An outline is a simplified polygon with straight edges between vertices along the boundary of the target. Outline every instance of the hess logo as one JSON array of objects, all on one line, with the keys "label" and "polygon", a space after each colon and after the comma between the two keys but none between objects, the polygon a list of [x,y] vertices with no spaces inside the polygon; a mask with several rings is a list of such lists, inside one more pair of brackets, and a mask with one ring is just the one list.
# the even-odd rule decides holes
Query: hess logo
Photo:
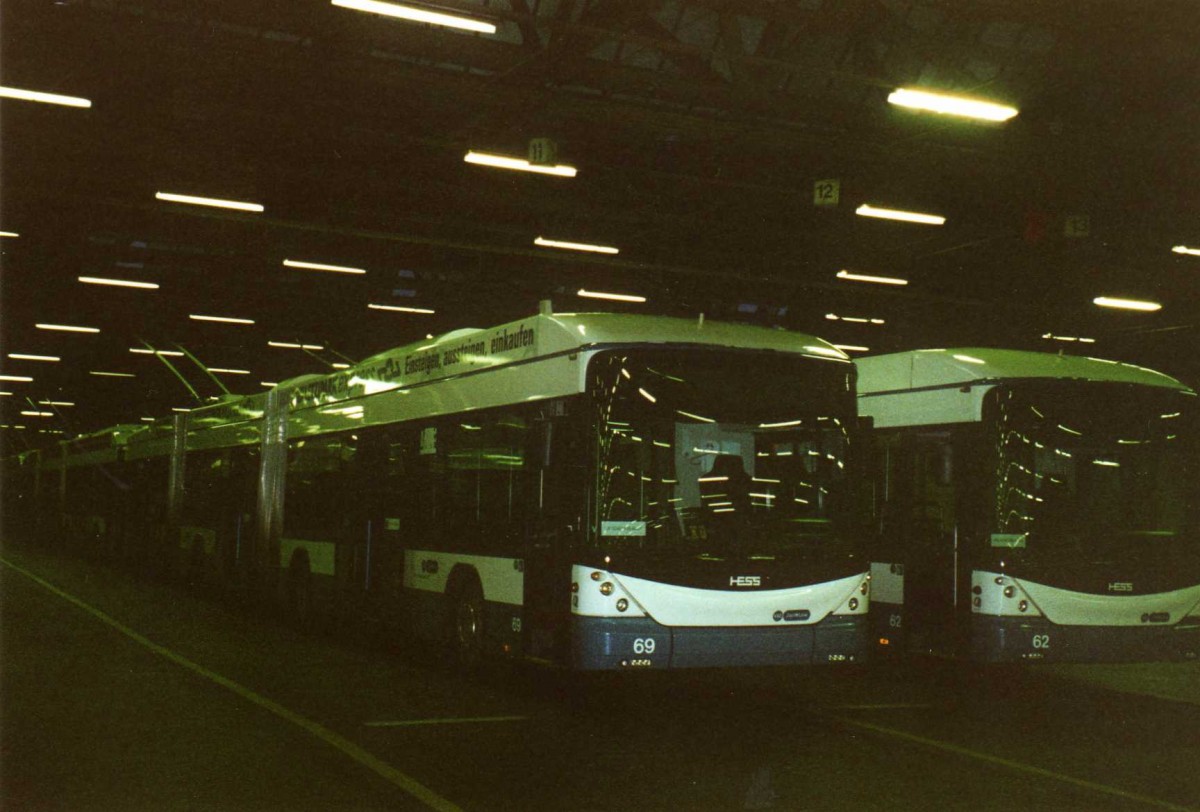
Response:
[{"label": "hess logo", "polygon": [[743,576],[731,576],[729,584],[732,587],[757,587],[761,586],[761,576]]},{"label": "hess logo", "polygon": [[1110,582],[1107,586],[1107,590],[1115,592],[1133,592],[1133,584],[1130,582]]}]

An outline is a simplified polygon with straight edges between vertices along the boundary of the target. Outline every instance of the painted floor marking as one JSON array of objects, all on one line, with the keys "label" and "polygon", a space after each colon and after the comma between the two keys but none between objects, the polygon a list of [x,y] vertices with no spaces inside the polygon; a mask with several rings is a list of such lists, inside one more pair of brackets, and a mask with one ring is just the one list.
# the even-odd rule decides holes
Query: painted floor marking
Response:
[{"label": "painted floor marking", "polygon": [[529,718],[525,716],[495,716],[489,717],[439,718],[367,722],[363,724],[367,727],[397,727],[430,725],[453,724],[484,723],[522,721]]},{"label": "painted floor marking", "polygon": [[277,703],[150,640],[101,611],[51,584],[29,571],[1,557],[0,563],[14,571],[21,574],[148,649],[174,663],[227,689],[246,700],[303,729],[374,772],[432,809],[442,812],[464,812],[461,808],[436,793],[406,774],[376,757],[354,743],[323,726]]},{"label": "painted floor marking", "polygon": [[881,703],[879,704],[848,704],[827,706],[827,710],[880,710],[903,709],[932,709],[940,706],[933,703]]},{"label": "painted floor marking", "polygon": [[1004,758],[987,754],[967,748],[888,727],[844,717],[833,716],[832,719],[845,725],[900,739],[1029,774],[1062,782],[1102,794],[1173,812],[1200,812],[1200,808],[1182,805],[1103,784],[1082,779]]}]

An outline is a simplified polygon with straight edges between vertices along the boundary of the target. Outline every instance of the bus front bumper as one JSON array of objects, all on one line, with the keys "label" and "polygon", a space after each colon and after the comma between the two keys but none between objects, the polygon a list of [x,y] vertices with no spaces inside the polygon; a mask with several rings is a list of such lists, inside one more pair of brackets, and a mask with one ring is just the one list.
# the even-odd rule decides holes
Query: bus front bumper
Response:
[{"label": "bus front bumper", "polygon": [[572,667],[581,670],[619,670],[787,665],[864,662],[869,644],[867,615],[832,615],[814,624],[761,627],[666,627],[649,618],[613,618],[577,616],[572,617]]},{"label": "bus front bumper", "polygon": [[973,659],[984,662],[1138,662],[1197,659],[1200,655],[1200,618],[1192,617],[1170,626],[1067,626],[1055,624],[1043,618],[994,617],[974,615],[972,619],[971,652]]}]

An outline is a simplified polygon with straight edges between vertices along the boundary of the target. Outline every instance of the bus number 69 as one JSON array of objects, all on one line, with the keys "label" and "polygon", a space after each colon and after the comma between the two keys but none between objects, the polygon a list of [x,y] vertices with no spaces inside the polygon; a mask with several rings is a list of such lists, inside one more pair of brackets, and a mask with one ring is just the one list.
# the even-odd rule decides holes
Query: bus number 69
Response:
[{"label": "bus number 69", "polygon": [[656,643],[654,638],[636,638],[633,642],[633,650],[635,654],[651,654],[655,651]]}]

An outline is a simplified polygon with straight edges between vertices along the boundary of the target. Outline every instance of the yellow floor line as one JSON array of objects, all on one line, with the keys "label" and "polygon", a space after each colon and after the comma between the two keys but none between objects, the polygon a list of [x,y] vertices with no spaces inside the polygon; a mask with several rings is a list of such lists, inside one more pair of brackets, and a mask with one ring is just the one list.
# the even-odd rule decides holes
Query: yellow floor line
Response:
[{"label": "yellow floor line", "polygon": [[529,718],[524,716],[495,716],[491,717],[438,718],[386,721],[364,722],[365,727],[393,727],[456,724],[483,723],[521,721]]},{"label": "yellow floor line", "polygon": [[1024,773],[1050,779],[1120,799],[1174,812],[1200,812],[1200,808],[1182,805],[1103,784],[1082,779],[1004,758],[980,752],[946,742],[867,722],[843,717],[831,716],[831,718],[845,725],[904,740],[958,755],[971,758]]},{"label": "yellow floor line", "polygon": [[246,700],[299,727],[343,753],[431,808],[440,812],[462,812],[461,808],[428,788],[410,776],[386,763],[352,742],[323,726],[277,703],[150,640],[101,611],[60,589],[25,569],[1,557],[0,563],[14,571],[21,574],[148,649],[174,663],[227,689]]}]

